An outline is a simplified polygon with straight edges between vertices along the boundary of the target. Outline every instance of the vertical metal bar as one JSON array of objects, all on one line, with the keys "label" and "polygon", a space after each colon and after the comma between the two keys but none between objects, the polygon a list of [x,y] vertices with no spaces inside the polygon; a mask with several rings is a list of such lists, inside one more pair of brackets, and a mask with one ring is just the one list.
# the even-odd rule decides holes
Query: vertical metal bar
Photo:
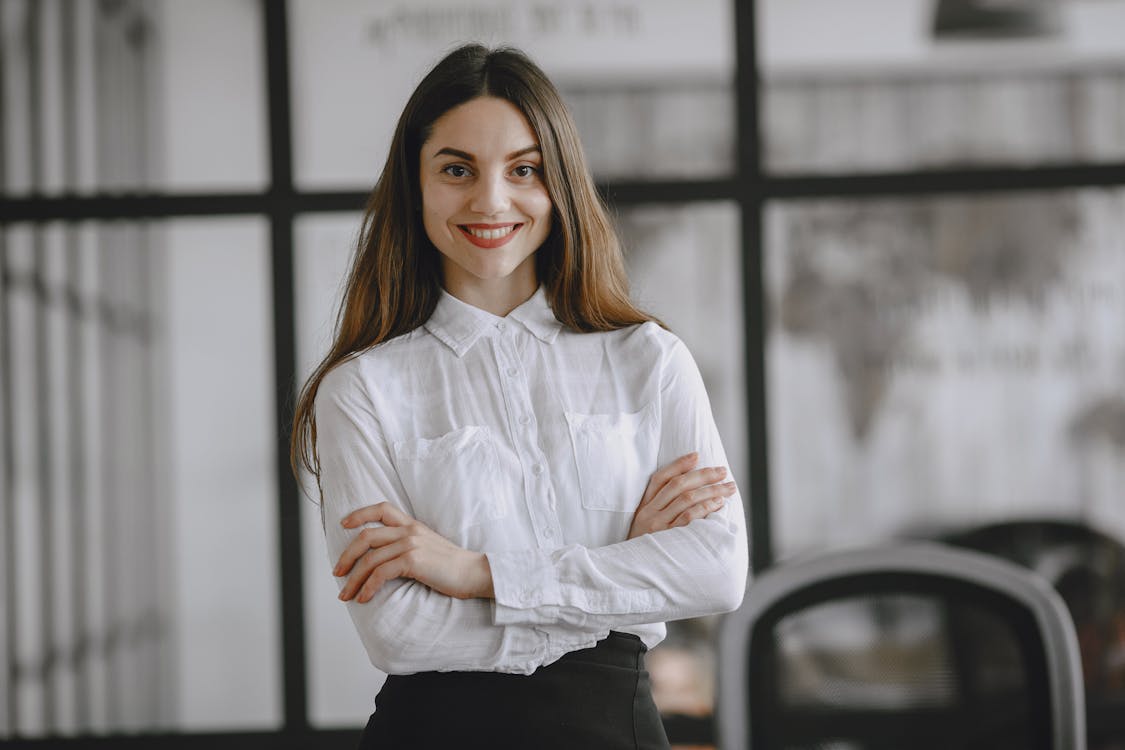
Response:
[{"label": "vertical metal bar", "polygon": [[763,218],[765,203],[765,182],[762,170],[758,90],[759,86],[756,29],[756,2],[734,0],[736,52],[736,99],[738,160],[739,170],[737,182],[741,219],[743,293],[745,335],[750,481],[749,519],[752,569],[758,573],[773,563],[769,486],[768,433],[765,350],[766,336],[766,292],[763,279]]},{"label": "vertical metal bar", "polygon": [[[0,501],[2,501],[3,535],[5,615],[4,626],[4,640],[5,658],[0,683],[4,697],[1,710],[5,711],[3,725],[6,734],[15,736],[17,708],[15,684],[16,675],[15,560],[14,470],[12,401],[11,332],[8,311],[10,280],[8,269],[6,227],[0,224],[0,417],[4,438],[0,455]],[[0,53],[0,190],[7,192],[7,164],[6,159],[7,117],[11,110],[6,99],[4,56]],[[4,13],[0,12],[0,39],[6,38]]]},{"label": "vertical metal bar", "polygon": [[138,231],[138,276],[141,282],[138,292],[138,319],[140,326],[135,332],[138,342],[140,377],[140,400],[139,443],[144,454],[141,463],[140,487],[144,514],[143,557],[145,561],[143,583],[146,594],[141,626],[144,660],[145,705],[142,713],[147,725],[154,724],[159,713],[161,677],[157,655],[159,629],[155,626],[158,622],[160,588],[157,573],[160,568],[156,561],[160,550],[155,542],[159,533],[156,508],[158,502],[155,466],[156,460],[155,401],[156,397],[152,339],[152,309],[144,289],[150,289],[153,264],[151,258],[153,248],[148,245],[149,232]]},{"label": "vertical metal bar", "polygon": [[[139,382],[137,436],[142,455],[137,483],[139,506],[136,510],[143,531],[138,537],[139,587],[142,592],[141,620],[137,624],[140,672],[137,683],[143,690],[140,712],[143,724],[152,721],[158,714],[160,677],[156,638],[158,631],[154,626],[159,608],[160,591],[157,560],[160,551],[155,542],[159,533],[156,509],[157,497],[155,441],[155,372],[152,361],[150,297],[144,291],[151,288],[152,269],[149,222],[141,220],[135,230],[137,263],[136,268],[135,313],[138,326],[134,328]],[[149,149],[152,142],[149,107],[157,104],[150,101],[151,83],[149,78],[152,47],[151,19],[145,14],[145,5],[138,5],[134,22],[139,30],[134,49],[135,131],[133,140],[136,146],[138,188],[148,190],[151,186],[151,163]]]},{"label": "vertical metal bar", "polygon": [[[36,377],[34,387],[38,425],[38,500],[40,543],[39,573],[43,582],[40,589],[43,647],[39,674],[43,684],[43,719],[45,732],[51,735],[56,729],[55,690],[58,646],[55,642],[53,601],[50,591],[57,576],[55,568],[51,533],[55,523],[52,501],[54,484],[52,468],[50,411],[48,386],[47,307],[49,303],[45,262],[46,248],[43,227],[36,226],[33,230],[33,278],[36,291],[36,304],[34,320]],[[28,12],[26,29],[29,57],[28,111],[30,116],[29,149],[33,190],[42,190],[44,182],[41,94],[45,82],[40,57],[40,25],[43,8],[39,3],[32,3]]]},{"label": "vertical metal bar", "polygon": [[[122,729],[121,673],[119,656],[120,624],[120,585],[116,561],[119,527],[120,502],[116,460],[119,407],[115,387],[119,354],[111,321],[114,310],[113,279],[119,233],[117,222],[104,224],[98,236],[97,298],[92,302],[96,324],[100,365],[100,401],[101,485],[100,489],[103,537],[101,541],[100,572],[103,583],[103,637],[98,645],[104,660],[104,707],[106,728],[112,732]],[[97,2],[94,7],[95,43],[94,53],[96,102],[97,170],[100,191],[120,189],[119,170],[120,155],[116,148],[120,102],[117,90],[119,67],[117,63],[119,41],[117,31],[120,7]]]},{"label": "vertical metal bar", "polygon": [[104,584],[105,637],[101,644],[105,660],[105,698],[107,727],[112,732],[121,730],[121,672],[118,652],[122,625],[115,619],[121,615],[116,543],[112,538],[119,528],[120,504],[116,453],[119,406],[116,396],[117,366],[118,356],[116,334],[110,323],[116,308],[111,292],[119,232],[119,227],[110,224],[99,238],[99,244],[105,243],[100,254],[103,263],[99,269],[99,298],[96,305],[100,333],[103,371],[101,377],[101,433],[104,449],[102,457],[102,507],[104,538],[101,565]]},{"label": "vertical metal bar", "polygon": [[[122,384],[129,384],[127,389],[118,388],[120,412],[118,466],[121,528],[124,532],[117,546],[117,574],[121,582],[120,636],[116,642],[121,665],[122,720],[124,727],[134,728],[142,695],[139,686],[140,649],[134,633],[137,617],[142,608],[144,593],[141,584],[145,562],[139,553],[142,545],[143,523],[140,517],[139,478],[136,473],[138,405],[135,392],[137,363],[129,323],[135,308],[136,270],[133,264],[136,255],[137,225],[131,220],[120,228],[117,301],[121,324],[116,331]],[[136,48],[141,35],[136,32],[138,11],[136,3],[127,1],[121,8],[119,21],[120,43],[117,49],[119,66],[117,84],[120,90],[119,127],[116,131],[124,183],[130,190],[143,190],[143,181],[139,172],[137,120],[138,100],[136,88]]]},{"label": "vertical metal bar", "polygon": [[265,41],[267,57],[272,209],[270,214],[275,365],[275,410],[278,426],[277,459],[281,617],[283,652],[284,698],[284,727],[287,732],[303,730],[308,727],[299,492],[289,466],[288,428],[289,412],[294,399],[296,370],[292,234],[294,189],[292,177],[287,20],[287,3],[283,0],[264,0]]},{"label": "vertical metal bar", "polygon": [[[67,392],[69,405],[66,411],[67,429],[72,438],[69,443],[70,484],[68,488],[72,518],[69,543],[72,550],[71,580],[75,582],[72,591],[75,619],[73,631],[76,635],[73,654],[74,670],[73,697],[76,713],[76,724],[79,732],[89,730],[91,713],[88,689],[89,657],[85,646],[89,641],[89,620],[85,586],[81,584],[87,551],[85,535],[86,523],[85,463],[84,442],[81,438],[85,431],[83,390],[81,386],[81,375],[84,371],[82,359],[81,332],[82,307],[79,291],[79,277],[77,227],[71,224],[66,227],[65,245],[66,261],[65,282],[68,317],[67,326],[67,349],[72,361],[67,373]],[[76,188],[78,170],[77,99],[75,47],[77,36],[74,0],[61,0],[63,108],[64,130],[63,143],[64,186],[69,192]]]},{"label": "vertical metal bar", "polygon": [[[5,715],[3,724],[7,733],[14,736],[16,732],[17,706],[16,692],[17,666],[16,622],[15,605],[17,595],[16,586],[14,454],[13,443],[15,436],[12,412],[13,402],[11,345],[12,333],[8,308],[11,280],[8,267],[6,227],[0,226],[0,402],[0,412],[4,437],[2,453],[0,457],[0,490],[3,500],[3,535],[5,613],[4,634],[5,661],[2,679],[4,697],[3,708]],[[0,164],[0,180],[5,176]]]}]

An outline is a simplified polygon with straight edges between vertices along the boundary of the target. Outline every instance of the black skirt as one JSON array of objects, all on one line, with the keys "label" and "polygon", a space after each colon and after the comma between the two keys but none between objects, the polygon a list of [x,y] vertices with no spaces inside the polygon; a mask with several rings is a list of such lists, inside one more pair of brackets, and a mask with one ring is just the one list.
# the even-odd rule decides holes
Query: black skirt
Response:
[{"label": "black skirt", "polygon": [[432,748],[516,748],[624,750],[668,750],[668,741],[652,697],[649,677],[644,664],[645,647],[637,636],[613,632],[594,647],[566,654],[558,661],[526,675],[485,672],[430,672],[388,677],[376,700],[376,710],[369,720],[359,750],[420,750]]}]

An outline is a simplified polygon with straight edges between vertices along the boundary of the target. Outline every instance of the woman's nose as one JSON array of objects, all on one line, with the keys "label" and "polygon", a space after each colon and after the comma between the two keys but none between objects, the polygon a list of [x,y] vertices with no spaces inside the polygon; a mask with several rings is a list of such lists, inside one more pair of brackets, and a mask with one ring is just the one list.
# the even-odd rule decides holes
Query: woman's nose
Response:
[{"label": "woman's nose", "polygon": [[483,175],[476,185],[472,195],[469,208],[474,212],[483,215],[495,215],[500,214],[508,210],[510,206],[510,197],[508,193],[508,187],[501,175],[491,176]]}]

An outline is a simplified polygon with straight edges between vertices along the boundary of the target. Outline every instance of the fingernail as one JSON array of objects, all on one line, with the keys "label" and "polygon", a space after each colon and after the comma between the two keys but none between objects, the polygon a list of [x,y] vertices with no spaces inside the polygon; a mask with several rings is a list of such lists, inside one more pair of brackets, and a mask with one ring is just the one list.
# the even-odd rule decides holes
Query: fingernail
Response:
[{"label": "fingernail", "polygon": [[338,595],[338,599],[342,601],[346,600],[346,598],[345,591],[341,591]]}]

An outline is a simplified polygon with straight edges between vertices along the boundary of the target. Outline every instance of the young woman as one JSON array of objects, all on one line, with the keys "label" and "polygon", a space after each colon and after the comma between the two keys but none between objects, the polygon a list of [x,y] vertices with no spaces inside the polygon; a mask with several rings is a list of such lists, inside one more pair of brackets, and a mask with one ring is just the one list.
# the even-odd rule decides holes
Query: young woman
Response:
[{"label": "young woman", "polygon": [[589,177],[573,120],[543,72],[518,51],[467,45],[449,54],[418,85],[399,121],[384,170],[371,196],[330,353],[304,386],[295,417],[293,461],[318,477],[328,549],[351,616],[374,665],[388,674],[361,747],[667,748],[642,656],[665,635],[664,621],[731,610],[741,602],[748,568],[744,519],[697,367],[682,342],[630,303],[618,240]]}]

